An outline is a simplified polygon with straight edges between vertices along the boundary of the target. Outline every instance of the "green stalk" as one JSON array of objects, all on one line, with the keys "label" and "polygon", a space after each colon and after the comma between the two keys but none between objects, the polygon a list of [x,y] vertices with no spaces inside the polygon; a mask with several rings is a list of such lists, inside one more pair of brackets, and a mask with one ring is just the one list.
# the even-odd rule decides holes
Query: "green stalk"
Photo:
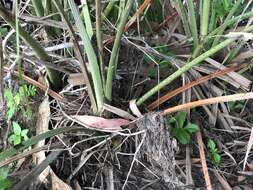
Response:
[{"label": "green stalk", "polygon": [[214,0],[212,3],[211,14],[209,28],[209,33],[213,31],[216,27],[217,20],[215,19],[217,18],[216,15],[216,9],[215,11]]},{"label": "green stalk", "polygon": [[[231,19],[235,13],[236,11],[239,7],[242,1],[243,0],[237,0],[236,2],[230,11],[226,18],[224,22],[225,23]],[[226,26],[222,27],[218,33],[215,35],[217,35],[213,42],[212,47],[216,46],[218,44],[221,37],[221,36],[225,30],[226,28]]]},{"label": "green stalk", "polygon": [[98,111],[99,113],[102,111],[103,107],[104,100],[103,87],[101,78],[100,71],[98,64],[96,55],[94,50],[92,46],[90,38],[86,30],[81,18],[78,10],[75,4],[74,0],[68,0],[69,5],[74,18],[75,19],[75,23],[79,30],[80,34],[80,36],[84,45],[85,52],[87,56],[89,64],[89,67],[91,74],[92,77],[95,94]]},{"label": "green stalk", "polygon": [[185,12],[185,9],[181,0],[177,0],[177,4],[179,9],[179,14],[181,18],[183,26],[186,36],[190,37],[191,35],[190,29],[188,23],[189,23]]},{"label": "green stalk", "polygon": [[[150,97],[169,84],[184,73],[189,70],[194,66],[199,64],[207,58],[213,55],[220,50],[226,47],[238,39],[227,39],[211,49],[199,56],[179,69],[171,75],[165,79],[156,86],[143,95],[142,97],[138,99],[137,104],[138,105],[142,104],[144,102]],[[243,30],[245,32],[249,32],[253,31],[253,25],[251,25],[251,26]]]},{"label": "green stalk", "polygon": [[187,2],[189,14],[189,20],[191,24],[191,31],[193,40],[194,48],[195,49],[198,45],[198,32],[197,28],[196,19],[195,13],[194,4],[193,0],[188,0]]},{"label": "green stalk", "polygon": [[32,3],[35,10],[36,15],[40,17],[43,17],[44,15],[44,8],[41,0],[32,0]]},{"label": "green stalk", "polygon": [[105,86],[105,78],[104,63],[103,56],[104,58],[103,47],[102,31],[101,26],[101,0],[96,0],[96,35],[97,41],[98,51],[100,66],[100,71],[103,85],[103,89]]},{"label": "green stalk", "polygon": [[200,32],[201,38],[204,38],[208,33],[209,18],[210,6],[210,0],[203,0],[203,4],[201,16],[200,20],[201,18]]},{"label": "green stalk", "polygon": [[[1,7],[0,8],[0,15],[13,29],[17,30],[17,29],[19,30],[19,34],[20,36],[28,46],[32,47],[31,48],[35,53],[38,58],[45,62],[50,62],[52,61],[51,58],[40,45],[37,41],[30,36],[19,24],[17,28],[16,25],[16,23],[14,19],[12,17],[6,10]],[[55,70],[50,69],[46,67],[47,72],[49,77],[49,79],[52,84],[54,88],[58,89],[61,85],[61,79],[58,72]]]},{"label": "green stalk", "polygon": [[121,0],[119,1],[118,12],[118,17],[116,22],[117,24],[120,19],[122,15],[124,8],[125,8],[126,0]]},{"label": "green stalk", "polygon": [[106,81],[105,93],[105,97],[110,101],[112,100],[112,88],[113,80],[117,67],[117,56],[119,51],[120,45],[121,37],[123,33],[126,22],[132,6],[134,1],[135,0],[128,0],[128,1],[122,15],[120,22],[118,26],[116,35],[112,51],[109,63]]}]

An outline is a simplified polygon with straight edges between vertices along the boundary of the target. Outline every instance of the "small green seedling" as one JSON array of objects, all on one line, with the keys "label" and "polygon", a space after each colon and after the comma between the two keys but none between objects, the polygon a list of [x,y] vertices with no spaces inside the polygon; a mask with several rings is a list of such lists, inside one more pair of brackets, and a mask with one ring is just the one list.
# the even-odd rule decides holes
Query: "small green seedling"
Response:
[{"label": "small green seedling", "polygon": [[13,122],[13,126],[12,124],[13,130],[13,134],[11,134],[11,135],[8,139],[9,143],[16,145],[20,144],[22,140],[22,137],[24,141],[28,140],[28,136],[27,135],[29,131],[28,129],[22,129],[18,123],[17,122]]},{"label": "small green seedling", "polygon": [[214,165],[218,166],[220,164],[221,158],[221,157],[216,146],[215,142],[213,140],[209,139],[208,142],[208,151],[212,161]]},{"label": "small green seedling", "polygon": [[0,170],[0,190],[6,190],[12,186],[12,182],[6,177],[8,177],[9,169],[10,171],[9,167],[1,167]]},{"label": "small green seedling", "polygon": [[180,143],[185,145],[186,144],[190,143],[191,137],[192,134],[196,133],[199,129],[197,125],[192,123],[189,123],[185,124],[186,118],[186,113],[184,112],[179,112],[176,117],[172,117],[168,119],[166,123],[171,126],[171,132],[170,130],[171,135],[177,139]]},{"label": "small green seedling", "polygon": [[15,114],[21,109],[24,116],[28,118],[30,118],[32,114],[31,108],[29,107],[28,103],[28,97],[33,97],[36,93],[36,89],[35,87],[31,85],[27,86],[28,85],[23,85],[19,88],[18,92],[14,93],[10,90],[12,89],[6,89],[4,92],[4,97],[6,98],[7,102],[7,109],[8,107],[7,113],[7,117],[9,120],[12,119]]}]

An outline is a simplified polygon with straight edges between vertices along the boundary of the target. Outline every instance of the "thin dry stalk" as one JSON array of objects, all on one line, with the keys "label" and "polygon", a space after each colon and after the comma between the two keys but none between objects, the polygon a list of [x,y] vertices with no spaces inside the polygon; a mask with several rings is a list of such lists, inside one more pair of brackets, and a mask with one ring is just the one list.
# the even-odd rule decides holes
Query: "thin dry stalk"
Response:
[{"label": "thin dry stalk", "polygon": [[197,141],[198,143],[200,156],[202,168],[204,176],[207,189],[208,190],[212,190],[212,187],[210,177],[208,171],[206,160],[204,149],[204,144],[202,140],[202,137],[201,132],[197,132]]},{"label": "thin dry stalk", "polygon": [[125,27],[124,31],[126,32],[135,21],[144,11],[146,7],[148,7],[149,4],[150,6],[151,0],[145,0],[139,8],[127,23],[125,26]]},{"label": "thin dry stalk", "polygon": [[221,176],[217,170],[215,170],[214,173],[217,178],[221,184],[224,189],[225,190],[232,190],[232,189],[228,182]]}]

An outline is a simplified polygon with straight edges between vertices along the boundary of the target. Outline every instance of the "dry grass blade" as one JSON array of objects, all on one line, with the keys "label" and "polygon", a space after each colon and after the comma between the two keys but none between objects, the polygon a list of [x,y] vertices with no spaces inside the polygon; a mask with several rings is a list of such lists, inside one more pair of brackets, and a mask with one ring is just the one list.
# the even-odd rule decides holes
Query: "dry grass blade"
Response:
[{"label": "dry grass blade", "polygon": [[2,167],[24,158],[30,156],[35,153],[37,153],[41,151],[45,151],[55,148],[59,148],[61,147],[59,143],[54,143],[56,144],[45,145],[41,147],[34,148],[30,150],[28,150],[22,153],[20,153],[17,155],[11,157],[6,160],[2,161],[0,161],[0,167]]},{"label": "dry grass blade", "polygon": [[149,6],[152,0],[145,0],[139,8],[127,23],[126,23],[124,31],[126,32],[135,21],[136,20],[138,16],[144,12],[145,8]]},{"label": "dry grass blade", "polygon": [[[249,90],[252,83],[250,80],[239,74],[235,72],[230,72],[232,73],[228,73],[228,76],[234,80],[235,82],[240,84],[240,86],[247,90]],[[218,69],[224,69],[227,67],[222,64],[210,58],[208,58],[204,61],[206,61],[217,68]],[[242,65],[244,64],[240,64],[238,65]],[[250,64],[247,65],[250,66]]]},{"label": "dry grass blade", "polygon": [[217,178],[221,184],[224,189],[225,190],[232,190],[232,189],[228,182],[221,176],[217,170],[215,170],[214,173]]}]

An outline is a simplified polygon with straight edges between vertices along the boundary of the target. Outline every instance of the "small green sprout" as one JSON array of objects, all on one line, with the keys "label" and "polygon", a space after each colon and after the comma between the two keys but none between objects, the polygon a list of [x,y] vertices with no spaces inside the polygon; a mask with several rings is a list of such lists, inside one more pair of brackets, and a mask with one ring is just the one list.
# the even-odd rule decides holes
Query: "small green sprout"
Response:
[{"label": "small green sprout", "polygon": [[9,120],[13,118],[16,113],[21,109],[24,116],[28,118],[30,118],[32,114],[31,108],[29,107],[28,102],[28,97],[32,97],[35,96],[36,92],[36,88],[32,85],[26,86],[28,85],[22,85],[19,89],[17,93],[14,94],[11,90],[12,89],[6,89],[4,92],[4,97],[6,98],[7,102],[7,109],[8,107],[7,113],[7,117]]},{"label": "small green sprout", "polygon": [[18,123],[17,122],[13,122],[13,126],[12,124],[13,130],[13,134],[11,134],[11,135],[8,139],[9,143],[16,145],[20,144],[22,140],[22,137],[24,141],[28,140],[28,136],[27,135],[29,131],[28,129],[22,129]]},{"label": "small green sprout", "polygon": [[168,119],[167,120],[167,124],[172,126],[170,131],[172,136],[176,138],[180,143],[186,145],[184,144],[189,144],[191,139],[191,135],[197,132],[199,129],[197,125],[189,122],[190,123],[185,124],[186,118],[186,113],[184,112],[179,112],[176,117],[172,117]]},{"label": "small green sprout", "polygon": [[216,146],[215,142],[213,140],[209,139],[208,142],[208,151],[212,161],[214,165],[218,166],[219,165],[221,161],[221,157]]}]

